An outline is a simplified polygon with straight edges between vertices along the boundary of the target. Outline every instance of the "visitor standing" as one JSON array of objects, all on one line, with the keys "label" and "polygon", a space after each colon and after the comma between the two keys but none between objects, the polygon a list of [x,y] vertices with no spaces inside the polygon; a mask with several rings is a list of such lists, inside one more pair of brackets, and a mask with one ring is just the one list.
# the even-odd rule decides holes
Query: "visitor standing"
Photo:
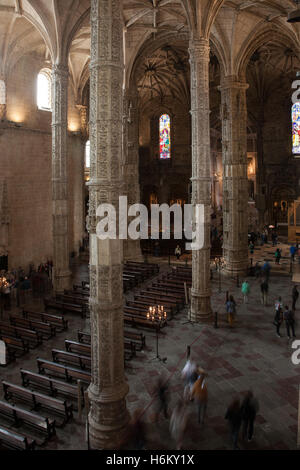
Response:
[{"label": "visitor standing", "polygon": [[273,324],[276,326],[276,333],[278,337],[281,337],[280,331],[280,327],[282,323],[283,319],[283,309],[282,300],[280,296],[279,296],[277,301],[275,303],[275,315]]},{"label": "visitor standing", "polygon": [[268,283],[266,279],[261,283],[260,289],[261,287],[261,297],[262,305],[267,306],[268,287]]},{"label": "visitor standing", "polygon": [[242,285],[242,289],[241,290],[243,295],[244,303],[248,303],[248,298],[250,291],[250,286],[247,280],[245,280]]},{"label": "visitor standing", "polygon": [[290,310],[288,306],[285,306],[285,309],[283,313],[283,318],[285,322],[287,331],[287,335],[289,339],[290,337],[290,328],[291,328],[293,336],[294,337],[296,337],[295,333],[294,324],[295,324],[294,315],[292,311]]}]

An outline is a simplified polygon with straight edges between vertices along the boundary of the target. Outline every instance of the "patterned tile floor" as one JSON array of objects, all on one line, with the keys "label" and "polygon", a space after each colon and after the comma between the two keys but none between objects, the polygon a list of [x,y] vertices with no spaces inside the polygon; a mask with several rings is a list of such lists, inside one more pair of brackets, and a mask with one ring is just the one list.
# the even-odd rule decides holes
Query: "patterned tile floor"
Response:
[{"label": "patterned tile floor", "polygon": [[[300,374],[300,367],[292,364],[291,357],[293,350],[286,334],[285,329],[282,325],[282,337],[278,338],[272,323],[274,314],[273,307],[276,296],[281,295],[284,303],[291,304],[291,275],[277,273],[270,278],[269,306],[265,307],[261,306],[259,281],[254,278],[249,278],[251,289],[248,305],[243,304],[240,289],[236,285],[236,280],[223,278],[221,294],[217,277],[212,282],[212,303],[213,311],[219,311],[219,328],[215,329],[213,323],[198,325],[186,323],[187,311],[183,310],[171,321],[159,339],[159,354],[168,360],[164,363],[150,360],[155,354],[155,336],[146,331],[146,349],[127,365],[126,374],[130,388],[127,400],[128,409],[132,412],[136,409],[142,409],[147,431],[147,449],[175,449],[175,444],[169,434],[169,420],[162,417],[155,423],[155,411],[156,403],[153,391],[159,375],[168,380],[170,395],[169,409],[172,410],[177,400],[182,396],[183,386],[180,373],[185,363],[186,349],[190,344],[192,357],[209,373],[208,382],[209,400],[206,420],[203,426],[197,424],[195,405],[191,403],[188,410],[188,423],[183,444],[183,449],[203,449],[212,450],[231,449],[228,427],[224,417],[226,409],[233,397],[241,395],[251,387],[260,402],[260,408],[255,427],[255,437],[251,443],[240,441],[240,449],[265,449],[284,450],[297,448],[298,409]],[[70,315],[70,330],[66,333],[61,333],[53,340],[45,342],[39,350],[32,351],[29,355],[13,364],[0,370],[1,378],[20,383],[19,368],[24,367],[36,370],[35,358],[39,356],[47,358],[51,358],[51,348],[62,346],[65,338],[75,339],[77,328],[88,328],[82,319]],[[46,449],[86,449],[85,426],[76,415],[74,421],[58,431],[57,438],[47,444]],[[225,293],[227,289],[237,300],[237,319],[233,329],[228,326],[224,312]],[[74,280],[87,279],[88,274],[87,265],[80,264],[74,267]],[[299,310],[296,310],[296,334],[300,332]],[[166,264],[160,268],[165,271],[170,267]],[[39,307],[37,300],[31,302]]]}]

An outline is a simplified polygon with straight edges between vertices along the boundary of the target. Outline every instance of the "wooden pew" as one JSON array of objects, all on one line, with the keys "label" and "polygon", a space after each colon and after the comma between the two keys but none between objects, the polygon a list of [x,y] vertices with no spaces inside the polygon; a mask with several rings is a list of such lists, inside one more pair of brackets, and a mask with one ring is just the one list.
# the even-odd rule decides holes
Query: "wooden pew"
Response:
[{"label": "wooden pew", "polygon": [[89,384],[91,380],[91,374],[90,372],[65,365],[49,361],[41,358],[37,358],[38,370],[40,374],[45,374],[46,371],[52,375],[59,376],[63,376],[67,382],[71,382],[75,380],[80,380],[85,383]]},{"label": "wooden pew", "polygon": [[5,343],[9,351],[10,349],[15,351],[15,357],[20,357],[24,354],[26,354],[29,350],[29,345],[27,341],[23,339],[6,336],[2,335],[4,336],[0,336],[0,339],[5,342]]},{"label": "wooden pew", "polygon": [[[22,385],[25,387],[31,386],[46,391],[55,397],[59,396],[63,396],[73,400],[77,402],[78,398],[78,386],[76,385],[47,376],[23,369],[20,369],[21,376],[22,380]],[[83,397],[84,389],[81,385],[82,405],[84,407],[84,395]]]},{"label": "wooden pew", "polygon": [[49,323],[54,326],[55,326],[57,331],[63,331],[68,329],[68,320],[64,319],[64,317],[43,312],[36,312],[28,310],[23,310],[23,318],[27,318],[29,319],[36,320],[44,322]]},{"label": "wooden pew", "polygon": [[36,331],[23,328],[10,325],[3,322],[0,322],[0,335],[3,336],[3,335],[16,338],[20,338],[25,340],[28,342],[30,349],[32,349],[42,344],[42,337],[40,333]]},{"label": "wooden pew", "polygon": [[34,440],[2,426],[0,426],[0,447],[3,448],[17,450],[24,450],[26,451],[35,449],[36,444],[35,440]]},{"label": "wooden pew", "polygon": [[37,431],[42,434],[48,439],[56,435],[55,420],[50,418],[41,416],[6,402],[0,401],[0,415],[5,417],[12,421],[14,425],[18,426],[23,423]]},{"label": "wooden pew", "polygon": [[17,315],[10,315],[10,322],[13,326],[17,326],[23,328],[39,332],[41,335],[43,339],[49,339],[56,335],[56,327],[48,323],[43,322],[35,320],[31,320],[16,316]]},{"label": "wooden pew", "polygon": [[2,381],[3,388],[4,392],[4,397],[6,400],[17,399],[30,405],[35,410],[41,407],[49,410],[55,414],[61,416],[63,419],[61,425],[63,425],[70,420],[73,416],[73,405],[66,401],[45,395],[35,391],[28,390],[27,388],[20,386],[14,384],[6,381]]},{"label": "wooden pew", "polygon": [[[77,343],[73,341],[70,341],[66,340],[65,343],[67,350],[68,351],[72,349],[73,350],[77,350],[77,352],[84,352],[89,355],[90,358],[91,354],[91,345],[89,344]],[[134,342],[130,340],[124,341],[124,346],[125,358],[126,360],[130,360],[132,358],[136,355],[136,347]],[[79,362],[81,357],[87,358],[85,357],[87,356],[81,356],[77,354],[73,353],[76,359],[78,358]],[[69,355],[72,354],[68,352],[64,353]],[[69,356],[67,356],[66,360],[67,360]],[[53,358],[55,361],[54,357]]]},{"label": "wooden pew", "polygon": [[51,309],[50,308],[62,311],[63,313],[68,312],[76,313],[80,314],[83,319],[86,315],[86,310],[87,310],[85,305],[78,305],[70,303],[59,301],[55,299],[44,299],[44,303],[45,307],[46,310]]},{"label": "wooden pew", "polygon": [[84,370],[87,369],[91,370],[91,357],[69,352],[62,350],[54,349],[53,348],[52,353],[53,362],[66,364],[70,364],[73,366],[77,366]]}]

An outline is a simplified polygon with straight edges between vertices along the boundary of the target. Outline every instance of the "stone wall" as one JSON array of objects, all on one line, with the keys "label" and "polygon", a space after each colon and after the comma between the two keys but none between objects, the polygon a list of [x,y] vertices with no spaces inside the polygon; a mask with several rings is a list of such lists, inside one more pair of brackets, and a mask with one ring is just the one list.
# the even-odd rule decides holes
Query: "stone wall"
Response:
[{"label": "stone wall", "polygon": [[[9,267],[27,267],[32,262],[36,265],[52,257],[52,201],[51,128],[52,112],[38,110],[36,96],[37,74],[43,67],[50,67],[36,54],[29,54],[22,57],[11,69],[6,79],[7,95],[7,121],[0,122],[0,179],[7,181],[8,202],[10,215],[9,236]],[[70,251],[78,251],[83,234],[83,175],[84,151],[80,135],[69,133],[68,147],[69,169]],[[69,91],[70,130],[78,132],[80,125],[76,117],[77,112],[72,93]]]}]

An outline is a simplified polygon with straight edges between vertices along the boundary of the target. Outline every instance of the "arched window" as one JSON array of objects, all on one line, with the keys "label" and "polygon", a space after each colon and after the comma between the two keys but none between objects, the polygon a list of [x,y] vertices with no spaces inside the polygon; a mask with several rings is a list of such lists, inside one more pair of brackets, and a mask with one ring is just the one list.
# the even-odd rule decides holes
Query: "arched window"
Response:
[{"label": "arched window", "polygon": [[86,143],[85,150],[85,168],[88,169],[90,168],[90,142],[89,139]]},{"label": "arched window", "polygon": [[293,105],[292,110],[292,126],[293,150],[293,154],[295,155],[299,155],[300,153],[300,102],[297,102]]},{"label": "arched window", "polygon": [[160,153],[160,159],[167,159],[171,158],[171,133],[170,116],[167,114],[163,114],[162,116],[161,114],[159,121]]},{"label": "arched window", "polygon": [[6,89],[5,82],[2,80],[0,80],[0,105],[5,105],[6,103]]},{"label": "arched window", "polygon": [[45,69],[40,71],[38,75],[37,82],[37,104],[39,109],[51,111],[52,107],[52,101],[51,90],[52,86],[51,75],[51,71],[47,69]]}]

